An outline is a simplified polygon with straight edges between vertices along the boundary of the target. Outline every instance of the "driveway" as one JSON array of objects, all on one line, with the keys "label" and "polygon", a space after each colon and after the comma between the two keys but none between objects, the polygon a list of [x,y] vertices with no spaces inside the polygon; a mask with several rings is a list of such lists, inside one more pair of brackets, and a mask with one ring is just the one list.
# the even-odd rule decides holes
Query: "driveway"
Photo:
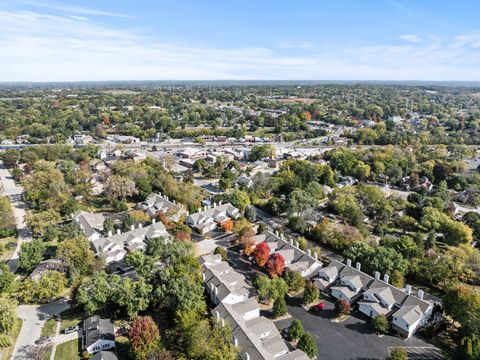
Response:
[{"label": "driveway", "polygon": [[10,198],[17,228],[18,238],[17,246],[8,263],[11,272],[15,272],[19,266],[18,254],[22,243],[31,240],[31,234],[24,221],[26,206],[22,199],[23,188],[15,183],[8,170],[4,166],[3,162],[0,162],[0,179],[3,185],[2,195],[8,196]]},{"label": "driveway", "polygon": [[211,239],[199,239],[195,240],[192,235],[192,241],[196,242],[198,254],[199,256],[213,253],[215,251],[216,247],[221,246],[227,248],[229,247],[232,240],[237,235],[229,233],[223,233]]},{"label": "driveway", "polygon": [[31,352],[36,348],[35,341],[39,339],[41,334],[41,330],[48,319],[53,317],[70,308],[70,306],[67,299],[61,299],[51,303],[43,305],[21,305],[17,307],[17,316],[23,320],[23,324],[16,342],[12,356],[12,359],[31,359]]}]

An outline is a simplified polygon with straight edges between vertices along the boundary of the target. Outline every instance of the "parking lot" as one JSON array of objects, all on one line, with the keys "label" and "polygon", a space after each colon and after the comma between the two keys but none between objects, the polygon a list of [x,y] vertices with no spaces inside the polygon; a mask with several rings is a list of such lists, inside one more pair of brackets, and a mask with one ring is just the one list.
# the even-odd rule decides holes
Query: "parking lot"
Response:
[{"label": "parking lot", "polygon": [[[409,359],[421,360],[434,359],[442,359],[440,352],[422,339],[414,336],[407,340],[391,335],[378,336],[373,331],[368,318],[353,310],[351,316],[343,322],[337,323],[330,321],[334,314],[334,302],[322,295],[322,301],[326,303],[326,308],[318,313],[310,312],[301,306],[301,297],[287,298],[288,311],[292,318],[274,322],[280,330],[289,326],[294,317],[302,322],[304,329],[315,337],[318,348],[317,359],[328,360],[383,360],[388,357],[390,348],[397,347],[405,347],[409,354]],[[231,266],[237,271],[245,276],[249,284],[258,270],[242,257],[233,248],[228,251]]]}]

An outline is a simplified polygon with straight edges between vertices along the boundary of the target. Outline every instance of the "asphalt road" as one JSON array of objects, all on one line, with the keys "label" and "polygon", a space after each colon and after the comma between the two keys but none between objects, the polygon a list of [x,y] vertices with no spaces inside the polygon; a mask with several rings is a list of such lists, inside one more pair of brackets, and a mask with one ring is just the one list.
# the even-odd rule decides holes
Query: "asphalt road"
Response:
[{"label": "asphalt road", "polygon": [[9,172],[5,167],[1,161],[0,163],[0,179],[3,186],[2,195],[8,196],[11,201],[17,228],[18,238],[17,246],[8,263],[10,271],[15,272],[19,267],[18,255],[21,245],[23,242],[31,240],[31,234],[24,221],[26,206],[22,199],[23,188],[15,183]]},{"label": "asphalt road", "polygon": [[51,303],[43,305],[21,305],[17,307],[17,316],[23,320],[23,324],[16,342],[12,355],[12,359],[17,360],[21,360],[32,359],[32,351],[34,351],[36,346],[35,341],[39,339],[41,334],[41,330],[48,319],[56,316],[71,307],[66,299],[62,299]]}]

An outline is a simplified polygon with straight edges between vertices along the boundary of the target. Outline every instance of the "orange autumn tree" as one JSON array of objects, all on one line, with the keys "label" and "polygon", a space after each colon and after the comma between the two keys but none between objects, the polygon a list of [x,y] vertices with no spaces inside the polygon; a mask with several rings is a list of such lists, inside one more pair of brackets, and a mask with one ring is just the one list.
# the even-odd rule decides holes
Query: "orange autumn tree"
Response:
[{"label": "orange autumn tree", "polygon": [[285,263],[284,258],[281,254],[275,253],[270,256],[270,257],[266,264],[266,269],[270,277],[275,277],[283,274],[285,267]]},{"label": "orange autumn tree", "polygon": [[310,112],[308,111],[303,111],[300,115],[300,119],[301,119],[307,122],[311,120],[312,118],[312,116]]},{"label": "orange autumn tree", "polygon": [[232,231],[234,226],[232,219],[228,219],[223,222],[222,221],[221,228],[225,231]]}]

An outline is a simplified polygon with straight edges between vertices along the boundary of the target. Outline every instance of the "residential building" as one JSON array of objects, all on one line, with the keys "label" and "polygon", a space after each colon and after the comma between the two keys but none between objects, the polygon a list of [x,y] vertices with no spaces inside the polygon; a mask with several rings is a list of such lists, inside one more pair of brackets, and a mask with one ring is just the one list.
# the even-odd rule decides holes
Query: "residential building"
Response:
[{"label": "residential building", "polygon": [[108,350],[115,349],[115,340],[113,324],[109,319],[103,319],[98,316],[93,316],[84,320],[82,343],[82,349],[90,354]]},{"label": "residential building", "polygon": [[214,202],[213,207],[209,208],[207,207],[202,211],[189,215],[187,219],[186,223],[201,235],[205,235],[214,230],[230,219],[237,219],[240,215],[240,211],[229,203],[222,204],[221,201],[218,205]]},{"label": "residential building", "polygon": [[118,360],[118,358],[115,352],[111,351],[100,351],[96,353],[89,359],[92,360]]},{"label": "residential building", "polygon": [[29,276],[31,278],[35,280],[41,278],[43,274],[47,271],[53,271],[64,272],[65,270],[65,265],[62,260],[55,259],[51,258],[53,259],[48,259],[43,261],[38,264]]},{"label": "residential building", "polygon": [[79,226],[83,231],[85,235],[88,240],[93,241],[101,237],[102,235],[104,222],[106,218],[103,214],[97,213],[91,213],[83,211],[78,211],[72,215],[73,219]]},{"label": "residential building", "polygon": [[165,214],[171,221],[178,222],[182,216],[187,215],[188,212],[182,204],[177,204],[175,200],[170,201],[168,197],[159,193],[151,193],[143,202],[138,204],[137,208],[145,212],[152,218],[153,218],[160,214]]}]

